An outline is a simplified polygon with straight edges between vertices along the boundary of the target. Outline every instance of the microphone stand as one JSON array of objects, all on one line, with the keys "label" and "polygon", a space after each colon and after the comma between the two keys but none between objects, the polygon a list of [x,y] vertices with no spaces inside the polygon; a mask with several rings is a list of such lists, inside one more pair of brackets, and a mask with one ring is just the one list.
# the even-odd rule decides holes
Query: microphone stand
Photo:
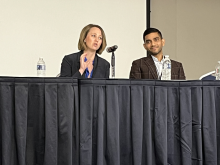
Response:
[{"label": "microphone stand", "polygon": [[115,78],[115,58],[114,51],[112,51],[111,63],[112,71],[112,78]]}]

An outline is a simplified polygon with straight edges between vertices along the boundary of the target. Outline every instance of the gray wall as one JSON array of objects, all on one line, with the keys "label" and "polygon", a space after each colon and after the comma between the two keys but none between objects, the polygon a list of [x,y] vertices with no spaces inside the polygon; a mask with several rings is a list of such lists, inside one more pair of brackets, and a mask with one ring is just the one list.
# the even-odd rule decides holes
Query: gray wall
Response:
[{"label": "gray wall", "polygon": [[214,70],[215,66],[220,59],[219,47],[220,43],[220,0],[155,0],[151,0],[151,26],[160,29],[165,38],[166,42],[164,49],[164,54],[169,54],[172,59],[182,62],[183,64],[187,79],[198,79],[202,75],[213,70]]}]

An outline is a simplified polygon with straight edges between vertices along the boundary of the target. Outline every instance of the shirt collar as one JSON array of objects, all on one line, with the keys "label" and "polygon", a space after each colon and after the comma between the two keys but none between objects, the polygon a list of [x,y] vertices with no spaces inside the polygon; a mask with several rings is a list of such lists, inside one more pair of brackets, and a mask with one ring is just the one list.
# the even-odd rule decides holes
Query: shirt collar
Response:
[{"label": "shirt collar", "polygon": [[161,61],[160,61],[155,57],[152,55],[151,56],[154,62],[159,63],[163,63],[164,62],[164,58],[163,57]]}]

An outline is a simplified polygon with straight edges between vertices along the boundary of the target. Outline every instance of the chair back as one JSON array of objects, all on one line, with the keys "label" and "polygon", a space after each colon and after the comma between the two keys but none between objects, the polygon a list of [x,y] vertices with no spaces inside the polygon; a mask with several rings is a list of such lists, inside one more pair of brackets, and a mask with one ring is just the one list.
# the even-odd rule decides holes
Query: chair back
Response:
[{"label": "chair back", "polygon": [[208,80],[215,80],[215,71],[211,71],[211,72],[205,74],[200,77],[199,80],[205,79]]}]

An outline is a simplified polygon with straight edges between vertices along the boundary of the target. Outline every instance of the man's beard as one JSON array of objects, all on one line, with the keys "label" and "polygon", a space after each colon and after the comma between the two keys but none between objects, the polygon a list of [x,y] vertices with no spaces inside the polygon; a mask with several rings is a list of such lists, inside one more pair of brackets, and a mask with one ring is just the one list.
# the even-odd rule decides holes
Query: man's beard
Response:
[{"label": "man's beard", "polygon": [[150,54],[154,56],[159,54],[162,50],[162,48],[157,52],[153,52],[149,51],[150,53]]}]

